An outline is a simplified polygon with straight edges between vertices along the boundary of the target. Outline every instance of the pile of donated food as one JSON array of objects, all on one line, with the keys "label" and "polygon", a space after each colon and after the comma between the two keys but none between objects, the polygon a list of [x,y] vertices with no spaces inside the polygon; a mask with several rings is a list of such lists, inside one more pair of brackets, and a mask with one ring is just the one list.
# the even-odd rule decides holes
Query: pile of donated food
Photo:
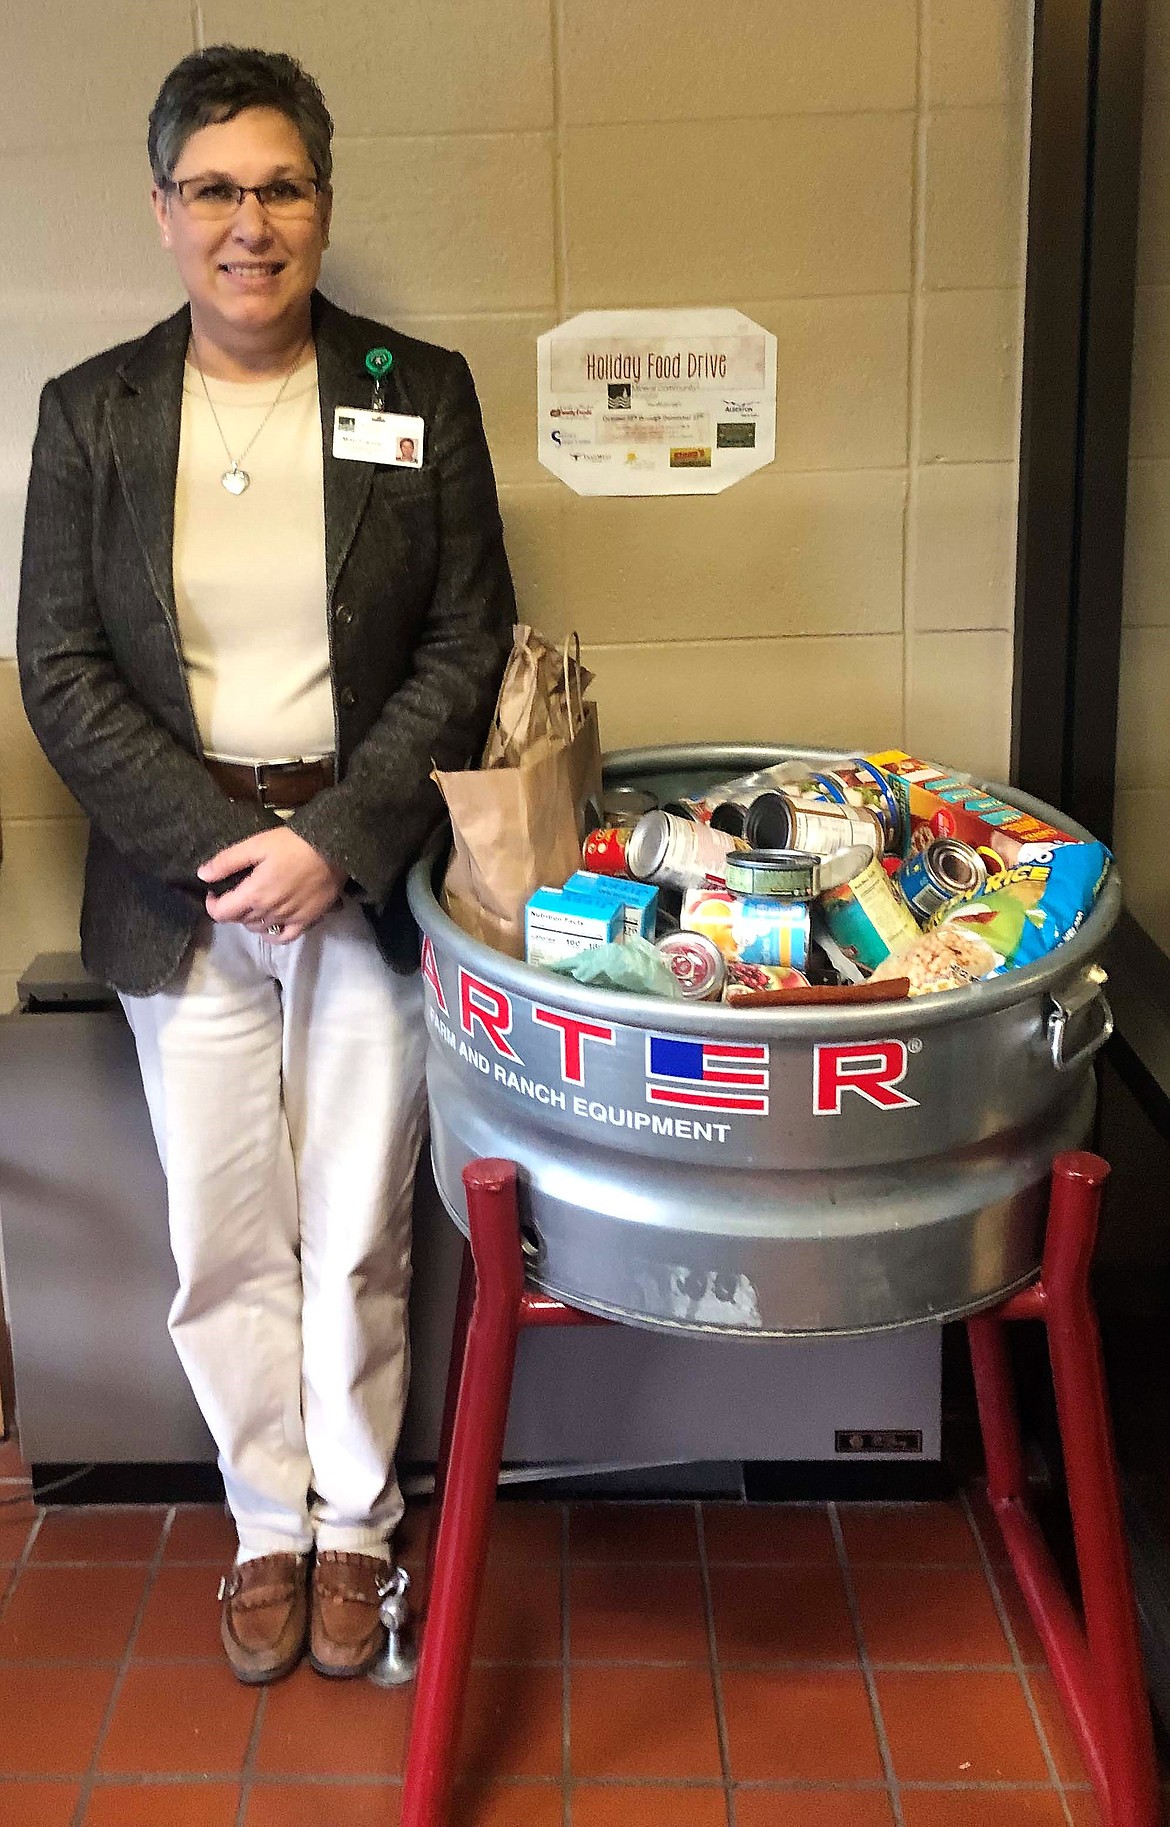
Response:
[{"label": "pile of donated food", "polygon": [[581,869],[558,890],[540,889],[526,904],[525,957],[580,981],[655,994],[767,1007],[814,999],[823,989],[882,984],[881,999],[951,990],[1034,961],[1077,931],[1102,884],[1111,859],[1102,844],[1079,842],[950,771],[889,750],[827,769],[796,758],[657,807],[637,788],[617,788],[604,801],[613,822],[585,837]]},{"label": "pile of donated food", "polygon": [[662,804],[640,785],[603,786],[596,710],[575,638],[559,647],[519,624],[480,768],[436,776],[451,817],[454,847],[444,883],[443,902],[457,925],[494,948],[598,988],[749,1006],[897,998],[947,992],[1034,962],[1071,937],[1084,922],[1112,864],[1105,846],[1059,830],[958,773],[893,749],[833,761],[795,756]]}]

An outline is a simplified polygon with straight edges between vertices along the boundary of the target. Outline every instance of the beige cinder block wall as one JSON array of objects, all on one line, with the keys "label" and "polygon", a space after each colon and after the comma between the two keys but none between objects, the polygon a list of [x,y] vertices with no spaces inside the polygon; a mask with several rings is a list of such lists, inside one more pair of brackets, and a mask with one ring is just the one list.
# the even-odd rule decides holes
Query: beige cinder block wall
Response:
[{"label": "beige cinder block wall", "polygon": [[[48,0],[5,23],[6,107],[0,122],[4,264],[0,277],[0,655],[12,654],[20,518],[37,392],[45,375],[148,324],[180,300],[146,210],[145,116],[158,79],[191,44],[226,38],[294,49],[320,77],[338,123],[335,233],[323,283],[338,300],[465,351],[480,384],[523,614],[552,631],[578,628],[595,671],[606,745],[716,737],[908,747],[1002,776],[1007,759],[1030,0],[573,0],[333,0],[110,1],[89,13],[67,0]],[[535,339],[543,329],[589,306],[735,304],[778,335],[779,443],[774,466],[715,500],[579,501],[535,462]],[[10,1006],[15,975],[36,951],[73,945],[84,823],[37,753],[19,710],[13,665],[0,657],[0,791],[6,854],[0,874],[0,1007]]]},{"label": "beige cinder block wall", "polygon": [[1149,0],[1148,9],[1129,466],[1115,837],[1128,906],[1164,948],[1170,948],[1170,848],[1164,838],[1170,816],[1170,0]]}]

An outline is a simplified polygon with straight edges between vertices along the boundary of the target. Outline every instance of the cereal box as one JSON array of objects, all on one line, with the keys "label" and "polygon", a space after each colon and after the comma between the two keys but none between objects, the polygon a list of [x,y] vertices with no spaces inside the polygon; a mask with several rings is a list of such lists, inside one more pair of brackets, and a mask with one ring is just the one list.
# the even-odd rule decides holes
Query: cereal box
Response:
[{"label": "cereal box", "polygon": [[913,757],[903,751],[889,750],[868,756],[869,762],[880,769],[890,781],[905,816],[903,822],[908,834],[907,855],[919,851],[937,837],[957,837],[981,852],[992,871],[1022,863],[1048,861],[1054,848],[1079,841],[987,792],[962,775]]}]

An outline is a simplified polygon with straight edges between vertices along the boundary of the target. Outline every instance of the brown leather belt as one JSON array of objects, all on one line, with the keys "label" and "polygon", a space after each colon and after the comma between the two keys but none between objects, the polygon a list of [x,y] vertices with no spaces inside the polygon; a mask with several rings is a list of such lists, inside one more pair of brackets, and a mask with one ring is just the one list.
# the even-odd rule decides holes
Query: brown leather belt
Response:
[{"label": "brown leather belt", "polygon": [[318,791],[335,783],[335,765],[332,757],[309,762],[298,761],[245,764],[204,757],[206,769],[229,799],[255,802],[269,810],[291,810],[307,804]]}]

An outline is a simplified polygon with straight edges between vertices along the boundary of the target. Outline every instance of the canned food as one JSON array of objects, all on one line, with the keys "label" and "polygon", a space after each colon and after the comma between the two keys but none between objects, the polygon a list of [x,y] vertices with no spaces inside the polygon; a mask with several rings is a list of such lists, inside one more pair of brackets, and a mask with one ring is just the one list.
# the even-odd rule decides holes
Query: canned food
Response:
[{"label": "canned food", "polygon": [[733,800],[716,804],[711,813],[709,822],[714,829],[722,830],[738,837],[743,837],[747,809]]},{"label": "canned food", "polygon": [[726,971],[723,955],[711,940],[699,933],[674,932],[657,941],[657,949],[667,960],[681,995],[684,999],[700,1001],[717,1000],[722,992]]},{"label": "canned food", "polygon": [[810,787],[803,790],[803,797],[827,799],[832,802],[872,810],[880,820],[885,836],[885,849],[901,852],[904,822],[900,805],[892,784],[874,764],[861,757],[833,769],[812,774]]},{"label": "canned food", "polygon": [[616,785],[603,788],[602,799],[602,818],[605,825],[633,827],[639,818],[649,811],[657,809],[659,802],[655,794],[644,789],[625,785]]},{"label": "canned food", "polygon": [[834,949],[866,977],[889,956],[905,949],[918,938],[918,926],[906,902],[868,847],[858,847],[851,859],[840,858],[840,867],[855,863],[846,879],[823,891],[818,902],[818,916]]},{"label": "canned food", "polygon": [[802,968],[807,959],[810,927],[809,909],[806,903],[780,901],[772,897],[740,897],[725,889],[696,889],[685,894],[680,925],[684,932],[699,933],[711,940],[727,960],[762,965]]},{"label": "canned food", "polygon": [[811,901],[819,890],[820,859],[804,851],[784,850],[743,850],[728,856],[725,873],[728,888],[744,895],[766,895],[789,901]]},{"label": "canned food", "polygon": [[961,896],[977,893],[987,880],[987,867],[983,858],[974,847],[956,838],[943,837],[933,841],[922,850],[910,856],[900,867],[897,878],[898,885],[907,902],[920,921],[924,923],[941,907]]},{"label": "canned food", "polygon": [[673,810],[677,806],[684,814],[742,836],[742,815],[755,798],[767,791],[784,789],[791,793],[808,792],[811,778],[808,764],[798,760],[789,760],[710,787],[703,795],[672,803],[664,809]]},{"label": "canned food", "polygon": [[685,890],[697,885],[710,875],[723,880],[727,853],[744,845],[728,834],[711,830],[709,826],[691,822],[662,810],[648,812],[637,822],[625,848],[626,867],[636,879],[653,881],[659,885]]},{"label": "canned food", "polygon": [[885,833],[878,815],[869,808],[794,797],[778,792],[768,792],[758,797],[748,809],[743,831],[748,847],[762,849],[798,849],[823,858],[844,849],[864,844],[879,857],[885,846]]},{"label": "canned food", "polygon": [[612,876],[623,876],[629,873],[626,858],[628,845],[633,829],[632,825],[611,825],[599,828],[588,834],[583,843],[582,856],[585,868],[594,873]]}]

